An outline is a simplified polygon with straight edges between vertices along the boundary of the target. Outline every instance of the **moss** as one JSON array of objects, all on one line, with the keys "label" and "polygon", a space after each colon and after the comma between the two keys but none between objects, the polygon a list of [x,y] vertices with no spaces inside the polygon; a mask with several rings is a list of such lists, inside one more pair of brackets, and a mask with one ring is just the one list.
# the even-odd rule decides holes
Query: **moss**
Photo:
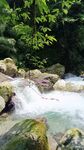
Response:
[{"label": "moss", "polygon": [[25,70],[20,68],[18,71],[18,76],[20,77],[24,77],[24,79],[26,75],[26,71]]},{"label": "moss", "polygon": [[80,130],[78,128],[74,128],[69,130],[64,134],[64,135],[60,141],[56,149],[57,150],[59,150],[60,147],[60,150],[84,150],[84,133]]},{"label": "moss", "polygon": [[13,90],[13,89],[12,85],[8,82],[4,81],[6,82],[2,82],[0,85],[0,96],[2,96],[5,100],[6,102],[8,99],[10,95],[11,97]]},{"label": "moss", "polygon": [[28,121],[28,119],[26,120],[21,122],[15,125],[10,131],[7,136],[8,138],[7,143],[3,146],[1,150],[49,150],[48,141],[46,135],[46,127],[44,123],[39,121],[29,119]]},{"label": "moss", "polygon": [[5,59],[0,61],[0,68],[1,72],[12,77],[15,77],[17,74],[17,67],[14,62],[11,58],[7,58]]}]

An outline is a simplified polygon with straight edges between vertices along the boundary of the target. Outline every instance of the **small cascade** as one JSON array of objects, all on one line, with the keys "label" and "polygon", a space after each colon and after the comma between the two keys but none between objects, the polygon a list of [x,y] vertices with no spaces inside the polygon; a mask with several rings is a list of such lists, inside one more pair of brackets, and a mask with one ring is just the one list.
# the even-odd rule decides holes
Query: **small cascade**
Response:
[{"label": "small cascade", "polygon": [[[84,94],[82,93],[69,92],[61,91],[54,91],[47,93],[43,93],[42,95],[36,86],[33,81],[30,82],[24,79],[17,79],[14,81],[12,81],[12,83],[14,87],[16,95],[15,106],[15,115],[21,116],[34,117],[43,116],[41,117],[46,117],[50,126],[54,131],[52,131],[53,133],[56,129],[59,131],[68,127],[80,127],[82,128],[84,120]],[[70,82],[73,82],[73,80],[69,79],[69,83]],[[80,82],[84,82],[84,81],[80,81]],[[67,80],[68,80],[68,79],[64,79]],[[75,82],[77,83],[76,80]],[[60,129],[59,127],[60,124]]]},{"label": "small cascade", "polygon": [[14,80],[16,81],[11,82],[14,88],[15,94],[16,92],[16,97],[14,98],[15,108],[15,113],[19,115],[22,114],[31,114],[29,113],[33,114],[32,112],[33,108],[31,108],[31,106],[33,107],[32,103],[36,103],[36,99],[39,100],[37,99],[41,99],[41,94],[38,89],[35,85],[34,82],[28,80],[27,82],[27,80],[18,78],[19,79]]}]

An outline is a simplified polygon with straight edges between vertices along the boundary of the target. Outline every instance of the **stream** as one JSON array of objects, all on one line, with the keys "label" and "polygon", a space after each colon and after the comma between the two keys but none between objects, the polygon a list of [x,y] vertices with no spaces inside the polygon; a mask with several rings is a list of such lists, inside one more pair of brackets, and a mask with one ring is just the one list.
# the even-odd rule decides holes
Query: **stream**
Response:
[{"label": "stream", "polygon": [[[66,131],[68,129],[75,127],[79,128],[84,129],[84,92],[80,92],[78,93],[74,92],[60,91],[52,91],[48,93],[40,93],[39,89],[36,87],[35,83],[31,81],[30,83],[26,80],[24,79],[18,78],[11,81],[11,82],[14,87],[14,90],[16,94],[16,96],[14,100],[15,104],[15,110],[11,117],[12,119],[13,124],[15,123],[13,122],[18,122],[18,120],[22,120],[24,118],[45,118],[48,127],[48,131],[54,135],[60,132],[62,133]],[[65,79],[66,82],[71,82],[77,85],[79,84],[84,85],[84,83],[83,78],[74,76],[66,76]]]}]

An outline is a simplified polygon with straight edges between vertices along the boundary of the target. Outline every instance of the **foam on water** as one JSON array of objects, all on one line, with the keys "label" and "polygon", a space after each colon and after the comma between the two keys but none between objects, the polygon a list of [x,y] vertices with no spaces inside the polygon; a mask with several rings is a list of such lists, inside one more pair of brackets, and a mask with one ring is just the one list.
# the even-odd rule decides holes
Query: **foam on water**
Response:
[{"label": "foam on water", "polygon": [[[53,91],[46,94],[41,94],[38,89],[35,85],[36,84],[32,84],[29,86],[25,80],[21,79],[18,79],[12,82],[12,83],[15,88],[16,95],[17,97],[15,101],[16,108],[15,113],[15,114],[31,116],[31,117],[40,116],[45,116],[48,120],[49,124],[51,124],[51,126],[55,126],[56,127],[57,122],[61,125],[62,123],[62,127],[60,128],[63,128],[63,125],[66,129],[67,123],[65,126],[65,122],[67,122],[70,126],[70,123],[72,128],[74,124],[76,127],[75,121],[79,127],[81,123],[83,127],[84,117],[84,94],[82,93],[69,92],[59,91]],[[69,79],[69,81],[73,82],[73,80]],[[83,84],[84,81],[79,81]],[[77,83],[76,80],[75,82]],[[59,129],[59,124],[58,127]],[[25,84],[26,82],[26,86]],[[53,99],[55,100],[52,100]],[[64,125],[63,124],[64,122]],[[59,130],[60,132],[60,129]]]},{"label": "foam on water", "polygon": [[69,82],[79,85],[77,84],[84,85],[84,78],[82,77],[71,74],[69,74],[65,76],[65,81],[67,82]]}]

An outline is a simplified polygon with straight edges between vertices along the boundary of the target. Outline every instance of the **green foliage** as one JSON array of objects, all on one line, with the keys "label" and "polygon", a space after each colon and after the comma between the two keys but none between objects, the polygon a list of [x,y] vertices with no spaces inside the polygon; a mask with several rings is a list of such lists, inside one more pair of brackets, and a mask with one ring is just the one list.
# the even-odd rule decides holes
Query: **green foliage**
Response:
[{"label": "green foliage", "polygon": [[[27,47],[31,47],[31,49],[36,50],[37,50],[44,47],[44,45],[54,44],[52,43],[55,41],[57,40],[52,36],[47,34],[52,30],[50,28],[43,25],[42,24],[46,22],[48,22],[48,20],[46,16],[46,14],[47,14],[49,10],[48,11],[48,7],[45,0],[41,0],[41,1],[36,0],[35,3],[36,4],[33,4],[35,2],[33,0],[32,1],[28,1],[26,0],[25,3],[24,7],[24,11],[20,8],[18,8],[14,11],[12,15],[11,15],[13,20],[11,21],[14,22],[15,22],[15,24],[12,28],[13,32],[15,32],[18,37],[23,41],[25,41],[23,42],[29,46]],[[31,11],[28,11],[28,8],[32,9],[30,8],[33,7],[33,10],[36,6],[35,11],[34,13],[36,14],[37,13],[36,9],[38,9],[40,13],[40,16],[39,15],[39,14],[38,14],[34,16],[31,16]],[[21,16],[22,18],[24,20],[21,20]],[[35,6],[31,6],[33,5]],[[14,13],[15,11],[15,15]],[[32,19],[32,23],[31,21]]]},{"label": "green foliage", "polygon": [[11,56],[15,55],[13,54],[16,53],[15,45],[16,41],[15,40],[10,38],[10,39],[2,37],[0,37],[0,58],[2,58],[2,59],[6,57],[9,57],[9,55]]},{"label": "green foliage", "polygon": [[45,68],[43,66],[47,63],[46,60],[46,59],[41,60],[38,56],[31,56],[29,60],[31,61],[29,62],[33,64],[32,65],[36,68],[41,68],[39,69]]},{"label": "green foliage", "polygon": [[42,13],[43,15],[44,12],[47,13],[49,12],[48,5],[47,7],[46,0],[36,0],[36,5],[38,6],[40,13]]},{"label": "green foliage", "polygon": [[[84,30],[83,23],[84,25],[84,2],[81,0],[29,0],[25,0],[23,6],[18,8],[14,7],[14,9],[10,9],[9,6],[5,0],[1,0],[0,3],[0,37],[1,35],[0,42],[0,55],[5,56],[7,56],[7,51],[9,56],[11,56],[11,52],[14,52],[15,57],[17,58],[20,63],[18,64],[28,67],[37,68],[37,67],[41,68],[46,65],[47,62],[49,65],[54,63],[58,63],[58,62],[66,66],[66,71],[72,70],[77,70],[77,67],[74,66],[83,66],[84,62],[83,58],[84,56],[83,52],[84,50],[84,38],[83,34]],[[11,39],[9,40],[15,39],[16,43],[12,43],[7,40]],[[4,39],[3,36],[7,36]]]},{"label": "green foliage", "polygon": [[6,1],[7,0],[1,0],[0,3],[0,35],[2,36],[5,29],[6,25],[8,21],[9,16],[7,14],[7,9],[9,9],[9,7]]},{"label": "green foliage", "polygon": [[13,39],[7,39],[3,37],[0,37],[0,46],[2,44],[7,46],[7,45],[11,47],[13,47],[15,44],[15,40]]},{"label": "green foliage", "polygon": [[9,8],[9,6],[6,0],[1,0],[0,3],[0,7],[1,9],[5,8]]},{"label": "green foliage", "polygon": [[[13,10],[10,9],[8,13],[9,13],[10,18],[9,20],[8,27],[10,24],[10,28],[12,32],[13,34],[14,32],[16,40],[19,39],[27,46],[27,49],[31,49],[31,52],[25,50],[24,53],[26,56],[31,54],[32,53],[33,56],[33,54],[34,51],[42,49],[46,45],[51,45],[56,41],[55,37],[51,34],[51,30],[49,26],[48,27],[48,22],[52,22],[54,21],[54,17],[51,21],[52,16],[47,15],[50,13],[49,10],[46,0],[32,0],[30,1],[26,0],[23,8],[17,8]],[[32,56],[32,58],[31,62],[34,66],[38,66],[42,66],[44,63],[45,65],[44,58],[42,62],[40,62],[40,58]],[[21,60],[23,59],[20,56]],[[41,65],[37,65],[38,64],[40,64],[42,64]],[[28,62],[28,59],[24,59],[27,60]],[[35,63],[36,61],[36,65],[35,65]],[[19,52],[18,50],[17,53]],[[33,14],[32,12],[33,10]],[[38,63],[37,62],[38,60]]]},{"label": "green foliage", "polygon": [[4,33],[6,29],[6,27],[10,19],[9,12],[11,9],[10,9],[8,4],[6,0],[1,0],[0,3],[0,58],[4,58],[10,56],[8,55],[14,54],[15,50],[16,52],[14,45],[15,47],[15,40],[12,38],[6,37],[8,38],[3,37],[4,35]]},{"label": "green foliage", "polygon": [[[84,42],[83,33],[84,29],[83,26],[84,6],[84,2],[79,0],[73,1],[67,0],[69,1],[62,1],[65,3],[60,3],[60,8],[63,8],[61,11],[60,15],[58,17],[57,22],[57,26],[54,24],[52,27],[52,29],[54,25],[54,28],[53,33],[56,29],[55,35],[57,31],[57,37],[58,41],[57,45],[55,44],[56,49],[59,49],[60,47],[60,55],[58,55],[58,50],[56,50],[57,52],[57,57],[59,57],[60,62],[65,65],[67,73],[69,71],[73,71],[79,72],[79,66],[83,66],[84,65],[84,61],[83,56],[84,58],[84,53],[83,40]],[[68,11],[68,14],[66,10],[65,12],[65,7]],[[62,4],[62,7],[61,6]],[[57,59],[58,61],[58,58]]]}]

